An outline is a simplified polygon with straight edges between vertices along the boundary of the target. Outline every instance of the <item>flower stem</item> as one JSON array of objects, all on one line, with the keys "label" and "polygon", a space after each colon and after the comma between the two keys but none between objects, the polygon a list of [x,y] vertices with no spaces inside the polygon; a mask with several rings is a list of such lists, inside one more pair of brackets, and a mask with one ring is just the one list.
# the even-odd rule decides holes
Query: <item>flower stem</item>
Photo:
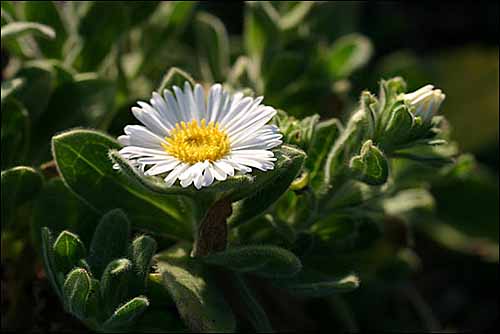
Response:
[{"label": "flower stem", "polygon": [[198,229],[198,235],[193,247],[192,256],[194,257],[205,256],[213,252],[222,251],[226,249],[227,241],[227,219],[232,213],[232,209],[231,202],[227,199],[224,198],[214,203],[201,222]]}]

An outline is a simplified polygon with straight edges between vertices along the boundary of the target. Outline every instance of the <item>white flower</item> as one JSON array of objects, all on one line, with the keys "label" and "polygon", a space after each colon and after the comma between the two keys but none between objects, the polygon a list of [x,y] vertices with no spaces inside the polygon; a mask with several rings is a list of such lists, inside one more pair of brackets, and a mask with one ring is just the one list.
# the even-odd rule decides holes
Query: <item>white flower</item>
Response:
[{"label": "white flower", "polygon": [[441,104],[446,97],[440,89],[434,89],[434,85],[427,85],[411,93],[403,94],[402,98],[410,103],[411,105],[415,107],[415,115],[421,117],[424,122],[429,122],[437,112]]},{"label": "white flower", "polygon": [[171,187],[178,179],[182,187],[187,187],[193,184],[198,189],[209,186],[216,180],[223,181],[237,173],[249,173],[254,168],[264,171],[273,169],[276,158],[270,149],[282,143],[282,136],[276,126],[267,124],[276,113],[276,109],[261,104],[263,97],[246,97],[241,93],[231,94],[219,84],[214,84],[210,89],[207,100],[202,85],[196,84],[193,90],[187,81],[183,89],[173,85],[174,94],[168,90],[164,90],[163,95],[153,92],[150,104],[139,101],[139,107],[132,107],[133,114],[143,125],[127,125],[124,129],[125,134],[117,138],[124,147],[118,152],[133,165],[149,176],[162,175],[166,184]]}]

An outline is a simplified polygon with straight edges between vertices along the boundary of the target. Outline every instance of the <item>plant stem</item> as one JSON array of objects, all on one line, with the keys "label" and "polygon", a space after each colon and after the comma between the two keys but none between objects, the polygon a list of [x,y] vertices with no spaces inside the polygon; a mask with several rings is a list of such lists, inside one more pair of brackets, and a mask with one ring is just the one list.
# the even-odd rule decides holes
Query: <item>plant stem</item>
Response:
[{"label": "plant stem", "polygon": [[231,202],[227,199],[224,198],[214,203],[201,222],[198,229],[198,235],[193,247],[192,256],[194,257],[205,256],[213,252],[222,251],[226,249],[227,241],[227,219],[232,213],[232,209]]}]

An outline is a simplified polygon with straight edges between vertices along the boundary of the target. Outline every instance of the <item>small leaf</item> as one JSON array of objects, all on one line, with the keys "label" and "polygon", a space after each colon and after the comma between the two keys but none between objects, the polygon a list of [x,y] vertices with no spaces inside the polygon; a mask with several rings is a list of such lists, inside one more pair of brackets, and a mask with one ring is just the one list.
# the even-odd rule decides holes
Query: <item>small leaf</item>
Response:
[{"label": "small leaf", "polygon": [[123,211],[119,209],[115,209],[103,216],[94,233],[90,248],[88,261],[94,273],[97,277],[100,277],[105,267],[112,261],[125,256],[127,252],[130,234],[130,223],[127,217]]},{"label": "small leaf", "polygon": [[130,257],[132,261],[135,275],[138,277],[138,281],[140,289],[144,289],[145,284],[151,267],[152,258],[155,253],[157,248],[157,244],[155,240],[148,236],[140,236],[133,241],[129,249]]},{"label": "small leaf", "polygon": [[233,208],[234,212],[230,218],[230,222],[233,227],[250,220],[263,213],[282,196],[299,173],[306,157],[305,153],[300,149],[290,146],[283,145],[274,151],[277,160],[273,170],[262,173],[257,173],[255,182],[250,186],[244,188],[232,195],[233,199],[244,198],[244,199],[236,203]]},{"label": "small leaf", "polygon": [[42,227],[41,231],[42,258],[43,259],[44,267],[45,271],[50,282],[59,297],[62,297],[61,287],[58,283],[58,280],[56,279],[55,266],[55,262],[53,248],[53,241],[50,230],[46,227]]},{"label": "small leaf", "polygon": [[8,224],[12,217],[16,208],[32,200],[37,196],[43,185],[43,176],[31,167],[19,166],[1,172],[1,216],[2,214],[1,224],[4,226]]},{"label": "small leaf", "polygon": [[391,115],[385,128],[384,132],[380,134],[380,140],[382,147],[390,149],[399,145],[405,144],[410,135],[410,133],[415,121],[413,116],[409,110],[405,106],[401,105],[394,110]]},{"label": "small leaf", "polygon": [[223,252],[213,253],[205,257],[201,258],[205,263],[220,266],[237,272],[250,273],[265,277],[287,277],[292,276],[301,270],[302,266],[301,262],[294,254],[287,250],[276,246],[254,245],[250,246],[242,246],[230,248]]},{"label": "small leaf", "polygon": [[32,34],[36,35],[41,36],[48,39],[55,39],[56,35],[55,31],[50,27],[46,25],[33,22],[26,22],[16,21],[2,26],[1,32],[1,36],[2,42],[7,40],[13,38],[19,37],[26,34]]},{"label": "small leaf", "polygon": [[84,258],[86,254],[86,249],[82,242],[76,235],[68,231],[62,231],[56,240],[53,247],[56,269],[64,274],[66,274],[71,270],[78,264],[80,259]]},{"label": "small leaf", "polygon": [[361,149],[360,155],[354,156],[350,161],[349,166],[351,171],[357,179],[371,185],[382,185],[387,181],[388,175],[388,163],[382,151],[375,146],[371,140],[367,140],[363,145]]},{"label": "small leaf", "polygon": [[325,164],[324,181],[325,189],[321,189],[321,193],[327,193],[327,190],[334,188],[334,183],[338,177],[341,178],[347,164],[346,158],[350,157],[357,153],[363,141],[367,134],[367,116],[365,110],[360,110],[351,116],[345,129],[338,138],[328,154]]},{"label": "small leaf", "polygon": [[292,278],[286,279],[275,280],[274,283],[277,287],[284,288],[294,294],[301,296],[318,298],[327,296],[338,293],[348,292],[356,289],[359,285],[359,278],[355,275],[351,274],[338,278],[332,278],[318,272],[309,269],[305,269]]},{"label": "small leaf", "polygon": [[235,273],[232,277],[232,283],[233,281],[235,286],[235,290],[239,295],[237,297],[244,309],[243,313],[246,318],[250,322],[257,333],[272,333],[273,331],[271,324],[264,310],[257,300],[254,294],[245,282],[243,276]]},{"label": "small leaf", "polygon": [[193,332],[233,332],[235,329],[235,318],[230,308],[224,299],[222,291],[217,288],[216,281],[209,270],[199,262],[189,257],[189,249],[185,246],[176,246],[171,249],[157,256],[157,266],[158,270],[162,276],[164,284],[169,291],[177,306],[179,312],[184,321]]},{"label": "small leaf", "polygon": [[109,315],[113,314],[114,310],[126,300],[130,294],[130,289],[132,286],[131,281],[133,273],[133,266],[129,259],[118,259],[109,263],[103,273],[100,286],[101,295],[106,312]]},{"label": "small leaf", "polygon": [[366,64],[371,57],[373,50],[373,46],[369,39],[362,35],[356,34],[350,34],[342,37],[335,41],[327,55],[327,68],[330,74],[334,78],[344,78],[349,76],[353,72]]},{"label": "small leaf", "polygon": [[338,138],[343,129],[339,120],[334,118],[330,120],[319,122],[315,127],[312,141],[310,148],[307,152],[307,157],[305,165],[309,172],[310,183],[315,190],[320,188],[324,179],[324,173],[325,165],[328,154],[334,143]]},{"label": "small leaf", "polygon": [[68,274],[64,283],[63,290],[65,305],[68,311],[81,320],[86,319],[86,313],[87,305],[91,291],[92,284],[91,279],[87,271],[81,268],[76,268]]},{"label": "small leaf", "polygon": [[124,304],[118,308],[108,320],[103,324],[103,328],[107,331],[111,331],[118,328],[125,328],[129,326],[141,315],[142,315],[149,305],[149,302],[147,298],[143,296],[139,296],[132,299]]}]

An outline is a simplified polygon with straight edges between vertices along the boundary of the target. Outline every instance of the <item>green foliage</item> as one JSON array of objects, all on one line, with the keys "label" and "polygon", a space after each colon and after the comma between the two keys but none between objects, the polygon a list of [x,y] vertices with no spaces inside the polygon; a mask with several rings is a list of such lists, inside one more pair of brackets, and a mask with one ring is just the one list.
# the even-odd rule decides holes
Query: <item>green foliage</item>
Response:
[{"label": "green foliage", "polygon": [[[299,315],[309,317],[309,300],[315,298],[331,306],[337,316],[350,324],[352,313],[367,311],[348,299],[365,298],[363,294],[346,294],[345,304],[338,294],[365,289],[385,291],[387,285],[399,287],[418,269],[418,256],[412,247],[414,233],[451,252],[497,263],[498,254],[498,180],[467,155],[460,156],[458,147],[450,138],[449,126],[435,107],[423,116],[408,97],[406,82],[400,77],[381,80],[378,95],[364,90],[357,101],[352,99],[350,79],[370,61],[374,48],[369,38],[355,33],[358,3],[346,4],[351,15],[340,15],[335,4],[320,2],[245,2],[243,32],[235,35],[205,2],[18,2],[2,1],[2,49],[8,57],[2,78],[1,164],[2,168],[2,256],[31,269],[36,259],[19,257],[33,247],[43,262],[46,276],[64,308],[92,330],[103,332],[229,332],[297,330],[283,325]],[[281,130],[284,144],[273,149],[275,169],[231,176],[199,190],[178,185],[168,187],[160,176],[146,176],[118,153],[121,146],[115,138],[127,124],[135,122],[129,110],[137,100],[148,100],[155,89],[159,93],[182,84],[199,82],[205,90],[217,81],[231,92],[265,96],[264,103],[280,110],[272,122]],[[203,238],[222,239],[222,247],[207,250],[208,255],[200,256],[189,246]],[[21,313],[21,306],[13,306],[13,313]]]}]

